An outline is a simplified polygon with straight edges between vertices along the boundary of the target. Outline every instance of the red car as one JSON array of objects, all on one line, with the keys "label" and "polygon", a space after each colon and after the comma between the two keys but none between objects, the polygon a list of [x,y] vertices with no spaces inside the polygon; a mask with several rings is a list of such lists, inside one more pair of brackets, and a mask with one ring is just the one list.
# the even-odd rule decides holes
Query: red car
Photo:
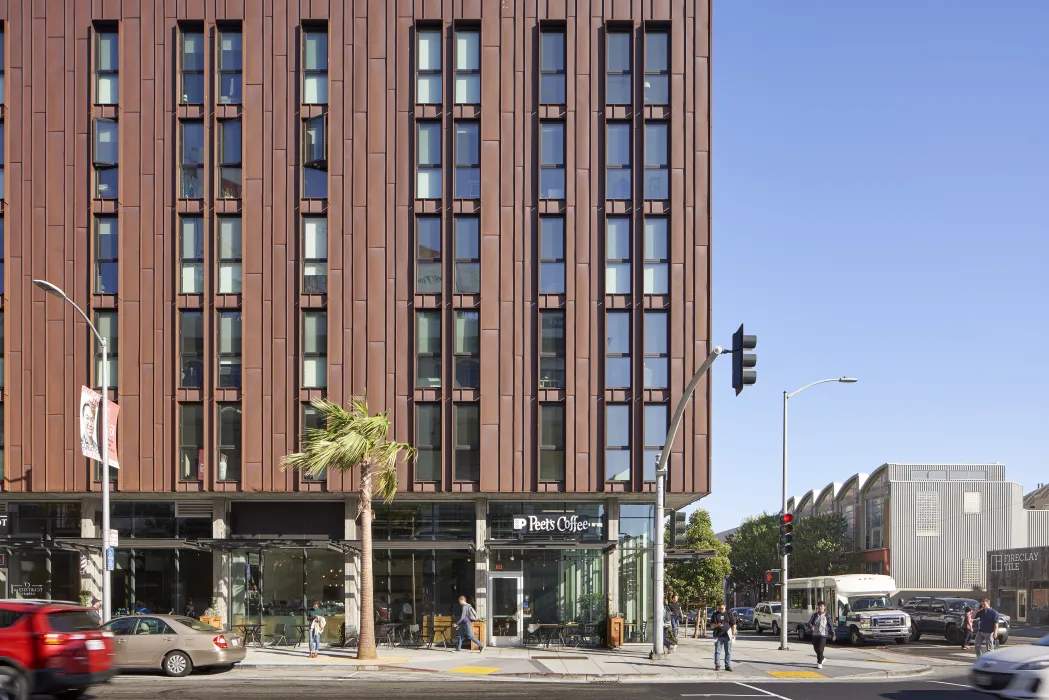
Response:
[{"label": "red car", "polygon": [[100,629],[97,616],[92,610],[70,604],[27,600],[0,600],[0,700],[23,700],[31,694],[51,694],[62,700],[79,698],[90,686],[106,682],[115,675],[112,633]]}]

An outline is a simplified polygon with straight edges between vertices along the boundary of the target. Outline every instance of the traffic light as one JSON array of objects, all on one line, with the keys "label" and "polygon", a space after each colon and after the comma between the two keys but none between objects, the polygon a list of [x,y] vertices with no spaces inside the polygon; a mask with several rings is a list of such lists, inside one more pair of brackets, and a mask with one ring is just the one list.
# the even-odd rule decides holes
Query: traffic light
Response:
[{"label": "traffic light", "polygon": [[765,584],[781,584],[781,570],[774,570],[766,571],[765,576]]},{"label": "traffic light", "polygon": [[793,524],[794,516],[790,513],[785,513],[781,516],[779,549],[780,556],[788,556],[792,553],[793,547]]},{"label": "traffic light", "polygon": [[673,546],[676,548],[684,548],[686,545],[687,520],[686,515],[683,511],[674,511],[673,536]]},{"label": "traffic light", "polygon": [[753,335],[745,335],[743,323],[739,328],[733,335],[733,346],[732,350],[733,360],[733,367],[732,384],[738,396],[745,386],[756,384],[756,371],[750,368],[756,367],[757,357],[755,353],[748,353],[744,351],[756,349],[757,337]]}]

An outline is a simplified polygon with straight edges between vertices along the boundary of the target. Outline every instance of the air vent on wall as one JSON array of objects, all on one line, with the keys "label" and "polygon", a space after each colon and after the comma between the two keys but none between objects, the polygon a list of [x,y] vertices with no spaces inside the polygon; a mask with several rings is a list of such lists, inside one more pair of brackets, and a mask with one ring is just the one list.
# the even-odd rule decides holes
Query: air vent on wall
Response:
[{"label": "air vent on wall", "polygon": [[207,500],[195,501],[176,501],[175,516],[178,518],[203,517],[211,518],[213,514],[212,502]]},{"label": "air vent on wall", "polygon": [[0,515],[4,515],[8,514],[8,506],[7,502],[0,502]]}]

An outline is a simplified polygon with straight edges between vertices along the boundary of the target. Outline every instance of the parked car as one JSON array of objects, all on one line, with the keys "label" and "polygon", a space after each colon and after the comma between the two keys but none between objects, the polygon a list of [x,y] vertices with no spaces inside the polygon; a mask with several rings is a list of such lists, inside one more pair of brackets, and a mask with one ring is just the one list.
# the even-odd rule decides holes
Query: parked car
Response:
[{"label": "parked car", "polygon": [[738,607],[730,609],[735,613],[737,620],[737,629],[755,629],[755,609],[750,607]]},{"label": "parked car", "polygon": [[[964,607],[971,607],[975,615],[979,608],[978,600],[963,598],[928,598],[919,601],[911,607],[906,609],[911,618],[911,641],[916,641],[924,635],[942,636],[951,644],[960,644],[964,637]],[[1010,633],[1010,617],[1000,614],[998,644],[1006,644]]]},{"label": "parked car", "polygon": [[91,686],[106,682],[115,675],[112,635],[99,628],[97,616],[90,609],[71,604],[48,601],[16,600],[0,600],[0,691],[13,700],[23,700],[31,694],[50,694],[61,700],[69,700],[80,697]]},{"label": "parked car", "polygon": [[761,602],[754,609],[754,629],[759,635],[766,630],[770,630],[773,634],[778,634],[781,628],[782,620],[781,604],[778,602]]},{"label": "parked car", "polygon": [[1031,645],[1019,645],[1006,649],[985,653],[973,664],[970,677],[972,685],[976,690],[1009,698],[1049,698],[1049,634]]},{"label": "parked car", "polygon": [[113,619],[103,627],[114,634],[116,663],[119,668],[160,669],[169,676],[187,676],[194,668],[211,667],[231,667],[244,660],[246,653],[243,637],[237,633],[221,630],[189,617],[168,615],[135,615]]}]

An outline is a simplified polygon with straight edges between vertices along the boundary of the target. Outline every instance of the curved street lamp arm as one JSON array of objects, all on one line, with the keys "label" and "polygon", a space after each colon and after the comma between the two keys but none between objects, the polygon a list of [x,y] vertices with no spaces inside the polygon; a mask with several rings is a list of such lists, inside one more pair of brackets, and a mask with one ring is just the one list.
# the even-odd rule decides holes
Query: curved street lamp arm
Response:
[{"label": "curved street lamp arm", "polygon": [[699,382],[706,373],[717,357],[724,352],[722,346],[715,346],[708,357],[703,363],[685,389],[670,424],[664,446],[659,456],[657,466],[657,472],[666,470],[666,466],[685,410]]},{"label": "curved street lamp arm", "polygon": [[71,299],[66,294],[62,289],[51,283],[44,280],[38,280],[34,279],[33,283],[44,291],[65,301],[71,305],[81,316],[87,323],[92,332],[101,345],[106,345],[106,339],[102,337],[93,323],[84,311]]},{"label": "curved street lamp arm", "polygon": [[823,383],[836,382],[841,382],[846,378],[842,377],[843,378],[829,378],[816,381],[806,385],[793,392],[785,392],[786,398],[788,399],[812,387]]}]

